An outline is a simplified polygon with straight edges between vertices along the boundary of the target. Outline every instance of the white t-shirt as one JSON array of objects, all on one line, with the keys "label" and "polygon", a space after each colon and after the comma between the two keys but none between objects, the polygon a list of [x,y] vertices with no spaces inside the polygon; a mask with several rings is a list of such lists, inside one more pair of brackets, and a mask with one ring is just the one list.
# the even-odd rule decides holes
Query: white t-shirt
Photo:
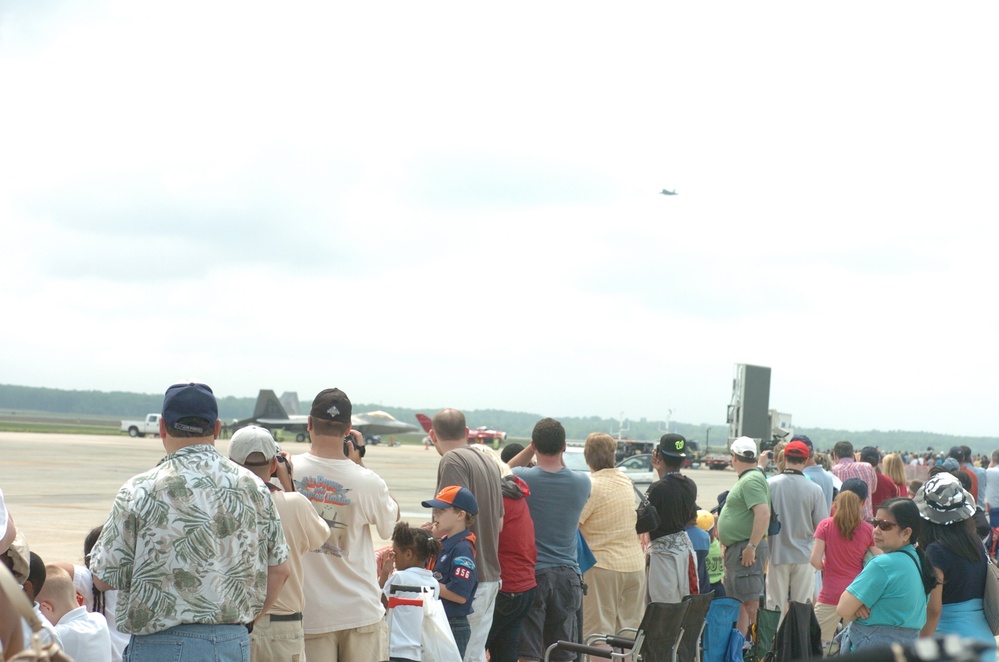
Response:
[{"label": "white t-shirt", "polygon": [[[116,624],[117,590],[104,591],[104,614],[109,632],[111,647],[111,662],[121,662],[123,652],[130,639],[131,635],[118,631]],[[83,598],[86,611],[94,612],[93,579],[91,571],[86,566],[74,565],[73,582],[77,591]]]},{"label": "white t-shirt", "polygon": [[391,498],[386,484],[376,473],[351,461],[322,458],[310,453],[304,453],[295,457],[295,485],[298,492],[309,499],[316,511],[330,527],[330,536],[318,550],[308,552],[303,557],[305,607],[303,611],[303,626],[305,634],[321,634],[375,624],[385,616],[381,602],[373,544],[369,526],[373,524],[382,538],[389,539],[398,516],[398,506]]},{"label": "white t-shirt", "polygon": [[439,584],[430,570],[415,567],[395,571],[387,580],[383,588],[383,594],[389,602],[389,639],[390,657],[414,660],[422,660],[422,624],[423,618],[422,591],[403,591],[398,587],[432,587],[434,598],[439,598]]},{"label": "white t-shirt", "polygon": [[84,661],[84,660],[103,661],[110,660],[112,655],[112,648],[109,631],[108,624],[104,616],[87,611],[86,607],[81,606],[65,614],[54,627],[62,640],[62,649],[75,660]]},{"label": "white t-shirt", "polygon": [[[55,643],[62,647],[62,642],[57,632],[40,610],[39,603],[33,602],[33,611],[36,617],[42,626],[39,635],[42,645],[46,645],[50,643]],[[21,618],[23,643],[26,647],[30,647],[32,639],[32,631],[31,627],[26,619]]]}]

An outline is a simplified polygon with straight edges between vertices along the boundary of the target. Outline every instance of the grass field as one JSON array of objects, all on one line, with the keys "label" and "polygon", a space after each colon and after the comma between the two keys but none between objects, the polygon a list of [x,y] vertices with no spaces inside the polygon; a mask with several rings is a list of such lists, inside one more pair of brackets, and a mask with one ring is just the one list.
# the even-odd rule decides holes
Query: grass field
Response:
[{"label": "grass field", "polygon": [[[5,432],[77,434],[90,435],[128,435],[120,430],[120,420],[102,416],[92,416],[69,414],[54,414],[46,412],[26,412],[0,411],[0,431]],[[421,431],[394,435],[396,442],[406,446],[422,445],[426,435]],[[274,431],[277,441],[282,444],[292,446],[297,445],[294,434],[279,429]],[[390,435],[382,435],[381,445],[389,445]],[[517,439],[523,445],[529,440]],[[504,443],[514,442],[513,437]]]},{"label": "grass field", "polygon": [[57,433],[74,434],[111,435],[120,433],[120,420],[105,416],[94,416],[71,414],[56,414],[45,412],[19,411],[0,411],[0,431],[13,432]]}]

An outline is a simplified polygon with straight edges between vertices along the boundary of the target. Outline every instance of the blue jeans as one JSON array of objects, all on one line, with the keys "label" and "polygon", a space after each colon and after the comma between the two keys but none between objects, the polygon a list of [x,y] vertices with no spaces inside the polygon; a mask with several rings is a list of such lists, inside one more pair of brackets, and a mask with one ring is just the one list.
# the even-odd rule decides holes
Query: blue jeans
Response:
[{"label": "blue jeans", "polygon": [[471,631],[467,616],[456,616],[448,619],[460,656],[464,657],[468,642],[469,642]]},{"label": "blue jeans", "polygon": [[490,662],[517,662],[522,623],[526,615],[532,606],[536,589],[532,588],[526,591],[517,593],[498,592],[494,609],[492,626],[487,639],[486,647],[490,654]]},{"label": "blue jeans", "polygon": [[145,635],[133,635],[123,654],[122,662],[250,662],[250,648],[249,635],[246,627],[240,624],[213,625],[199,624],[181,624],[153,634]]}]

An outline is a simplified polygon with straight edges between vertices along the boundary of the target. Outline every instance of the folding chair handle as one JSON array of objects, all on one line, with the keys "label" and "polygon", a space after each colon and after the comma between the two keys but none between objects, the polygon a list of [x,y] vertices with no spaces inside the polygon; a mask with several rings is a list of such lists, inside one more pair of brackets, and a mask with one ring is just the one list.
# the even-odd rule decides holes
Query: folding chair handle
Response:
[{"label": "folding chair handle", "polygon": [[613,653],[611,650],[568,641],[559,640],[548,648],[545,655],[545,660],[550,659],[550,653],[554,650],[561,650],[585,654],[592,657],[597,657],[605,659],[612,659]]},{"label": "folding chair handle", "polygon": [[603,638],[606,643],[614,648],[627,649],[629,650],[634,647],[635,639],[610,635]]}]

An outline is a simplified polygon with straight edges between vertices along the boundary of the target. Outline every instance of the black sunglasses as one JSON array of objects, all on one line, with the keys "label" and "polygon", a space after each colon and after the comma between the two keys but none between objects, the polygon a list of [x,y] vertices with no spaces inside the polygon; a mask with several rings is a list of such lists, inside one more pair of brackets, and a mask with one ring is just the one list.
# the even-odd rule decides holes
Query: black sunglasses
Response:
[{"label": "black sunglasses", "polygon": [[899,524],[895,522],[891,522],[886,520],[879,520],[876,518],[872,518],[867,520],[871,525],[883,531],[889,531],[894,528],[899,526]]}]

